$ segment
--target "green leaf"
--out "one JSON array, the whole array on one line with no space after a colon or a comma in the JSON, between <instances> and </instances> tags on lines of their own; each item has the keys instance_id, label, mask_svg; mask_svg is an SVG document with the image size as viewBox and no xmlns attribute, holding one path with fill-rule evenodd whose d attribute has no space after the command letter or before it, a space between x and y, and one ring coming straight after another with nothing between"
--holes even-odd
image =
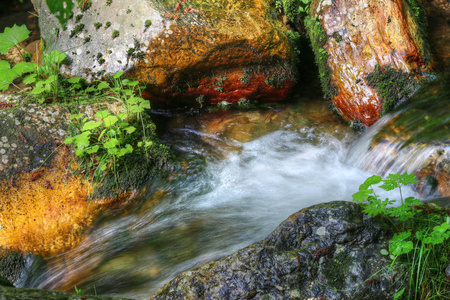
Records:
<instances>
[{"instance_id":1,"label":"green leaf","mask_svg":"<svg viewBox=\"0 0 450 300\"><path fill-rule=\"evenodd\" d=\"M86 122L83 126L82 131L88 131L94 129L98 127L102 124L101 122L93 121L88 121L90 122Z\"/></svg>"},{"instance_id":2,"label":"green leaf","mask_svg":"<svg viewBox=\"0 0 450 300\"><path fill-rule=\"evenodd\" d=\"M35 72L37 65L36 63L26 62L21 62L17 64L11 69L17 74L18 77L22 75L23 74L28 73Z\"/></svg>"},{"instance_id":3,"label":"green leaf","mask_svg":"<svg viewBox=\"0 0 450 300\"><path fill-rule=\"evenodd\" d=\"M104 147L108 149L116 147L119 143L119 142L116 138L112 138L110 139L102 145L104 146Z\"/></svg>"},{"instance_id":4,"label":"green leaf","mask_svg":"<svg viewBox=\"0 0 450 300\"><path fill-rule=\"evenodd\" d=\"M107 110L101 110L103 111L98 111L95 115L95 117L100 118L98 119L103 119L112 114Z\"/></svg>"},{"instance_id":5,"label":"green leaf","mask_svg":"<svg viewBox=\"0 0 450 300\"><path fill-rule=\"evenodd\" d=\"M126 120L124 119L128 118L128 114L126 113L119 113L118 117L122 120Z\"/></svg>"},{"instance_id":6,"label":"green leaf","mask_svg":"<svg viewBox=\"0 0 450 300\"><path fill-rule=\"evenodd\" d=\"M20 27L15 24L13 27L6 27L3 33L0 33L0 53L4 54L5 53L9 51L12 47L28 38L31 31L29 31L25 25L20 26Z\"/></svg>"},{"instance_id":7,"label":"green leaf","mask_svg":"<svg viewBox=\"0 0 450 300\"><path fill-rule=\"evenodd\" d=\"M72 77L67 81L70 83L75 84L79 82L80 82L81 78L79 77Z\"/></svg>"},{"instance_id":8,"label":"green leaf","mask_svg":"<svg viewBox=\"0 0 450 300\"><path fill-rule=\"evenodd\" d=\"M413 242L409 240L410 241L406 240L411 236L411 231L409 230L407 231L406 231L394 234L394 236L389 242L389 246L390 252L394 255L399 255L403 254L408 253L413 249Z\"/></svg>"},{"instance_id":9,"label":"green leaf","mask_svg":"<svg viewBox=\"0 0 450 300\"><path fill-rule=\"evenodd\" d=\"M132 105L130 108L130 111L133 113L140 113L144 111L144 108L141 107L136 105Z\"/></svg>"},{"instance_id":10,"label":"green leaf","mask_svg":"<svg viewBox=\"0 0 450 300\"><path fill-rule=\"evenodd\" d=\"M127 127L123 130L127 131L128 134L130 134L136 131L136 127L132 126L128 126L130 127Z\"/></svg>"},{"instance_id":11,"label":"green leaf","mask_svg":"<svg viewBox=\"0 0 450 300\"><path fill-rule=\"evenodd\" d=\"M353 199L353 201L358 202L363 202L368 199L369 195L374 191L370 190L362 190L358 192L357 192L352 195Z\"/></svg>"},{"instance_id":12,"label":"green leaf","mask_svg":"<svg viewBox=\"0 0 450 300\"><path fill-rule=\"evenodd\" d=\"M380 251L380 255L381 254L385 256L389 255L389 252L385 249L381 249Z\"/></svg>"},{"instance_id":13,"label":"green leaf","mask_svg":"<svg viewBox=\"0 0 450 300\"><path fill-rule=\"evenodd\" d=\"M405 290L405 288L403 288L403 289L399 291L394 294L394 300L396 300L400 298L403 294Z\"/></svg>"},{"instance_id":14,"label":"green leaf","mask_svg":"<svg viewBox=\"0 0 450 300\"><path fill-rule=\"evenodd\" d=\"M33 94L40 94L44 92L45 92L44 82L40 81L36 83L36 85L31 92Z\"/></svg>"},{"instance_id":15,"label":"green leaf","mask_svg":"<svg viewBox=\"0 0 450 300\"><path fill-rule=\"evenodd\" d=\"M50 84L56 82L57 82L58 77L56 76L58 75L52 75L48 77L44 82L46 84Z\"/></svg>"},{"instance_id":16,"label":"green leaf","mask_svg":"<svg viewBox=\"0 0 450 300\"><path fill-rule=\"evenodd\" d=\"M58 65L62 63L66 57L66 54L63 53L57 50L55 50L45 56L46 61L50 63L54 63Z\"/></svg>"},{"instance_id":17,"label":"green leaf","mask_svg":"<svg viewBox=\"0 0 450 300\"><path fill-rule=\"evenodd\" d=\"M66 145L70 144L74 142L74 138L72 137L69 137L65 138L64 142Z\"/></svg>"},{"instance_id":18,"label":"green leaf","mask_svg":"<svg viewBox=\"0 0 450 300\"><path fill-rule=\"evenodd\" d=\"M98 152L98 151L100 147L97 145L96 145L92 147L91 148L86 150L86 153L90 154Z\"/></svg>"},{"instance_id":19,"label":"green leaf","mask_svg":"<svg viewBox=\"0 0 450 300\"><path fill-rule=\"evenodd\" d=\"M1 60L0 63L0 90L5 90L9 88L9 86L14 80L17 76L15 72L10 69L10 64L6 61Z\"/></svg>"},{"instance_id":20,"label":"green leaf","mask_svg":"<svg viewBox=\"0 0 450 300\"><path fill-rule=\"evenodd\" d=\"M360 185L359 189L360 191L369 189L370 186L376 184L380 183L382 180L382 178L380 176L374 175L366 179L364 183Z\"/></svg>"},{"instance_id":21,"label":"green leaf","mask_svg":"<svg viewBox=\"0 0 450 300\"><path fill-rule=\"evenodd\" d=\"M118 72L115 74L113 76L114 79L117 79L123 75L123 72L121 71L119 72Z\"/></svg>"},{"instance_id":22,"label":"green leaf","mask_svg":"<svg viewBox=\"0 0 450 300\"><path fill-rule=\"evenodd\" d=\"M98 90L95 88L96 87L90 86L84 90L86 91L84 92L95 92Z\"/></svg>"},{"instance_id":23,"label":"green leaf","mask_svg":"<svg viewBox=\"0 0 450 300\"><path fill-rule=\"evenodd\" d=\"M78 114L72 114L70 117L71 121L73 119L78 119L82 118L84 114L82 113Z\"/></svg>"},{"instance_id":24,"label":"green leaf","mask_svg":"<svg viewBox=\"0 0 450 300\"><path fill-rule=\"evenodd\" d=\"M104 163L100 165L100 169L103 171L105 171L107 167L108 166Z\"/></svg>"},{"instance_id":25,"label":"green leaf","mask_svg":"<svg viewBox=\"0 0 450 300\"><path fill-rule=\"evenodd\" d=\"M110 127L116 123L117 123L118 119L117 117L113 115L110 115L104 118L104 124L106 127Z\"/></svg>"},{"instance_id":26,"label":"green leaf","mask_svg":"<svg viewBox=\"0 0 450 300\"><path fill-rule=\"evenodd\" d=\"M133 87L139 84L139 81L130 81L125 84L131 87Z\"/></svg>"},{"instance_id":27,"label":"green leaf","mask_svg":"<svg viewBox=\"0 0 450 300\"><path fill-rule=\"evenodd\" d=\"M103 81L99 83L97 87L98 90L102 90L103 89L108 88L110 87L108 83L104 81Z\"/></svg>"},{"instance_id":28,"label":"green leaf","mask_svg":"<svg viewBox=\"0 0 450 300\"><path fill-rule=\"evenodd\" d=\"M27 84L31 84L35 82L36 82L36 78L37 74L30 74L26 76L25 76L22 81L23 83Z\"/></svg>"},{"instance_id":29,"label":"green leaf","mask_svg":"<svg viewBox=\"0 0 450 300\"><path fill-rule=\"evenodd\" d=\"M60 25L65 25L68 20L69 20L73 13L72 11L74 6L73 2L70 0L46 0L47 5L51 13L56 16L59 21Z\"/></svg>"}]
</instances>

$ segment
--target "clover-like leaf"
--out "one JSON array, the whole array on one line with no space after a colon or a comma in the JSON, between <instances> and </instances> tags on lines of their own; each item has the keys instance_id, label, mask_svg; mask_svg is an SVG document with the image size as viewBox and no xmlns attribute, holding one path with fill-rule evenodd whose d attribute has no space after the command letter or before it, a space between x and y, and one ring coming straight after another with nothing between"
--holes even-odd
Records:
<instances>
[{"instance_id":1,"label":"clover-like leaf","mask_svg":"<svg viewBox=\"0 0 450 300\"><path fill-rule=\"evenodd\" d=\"M37 66L37 64L36 63L26 62L19 62L19 63L15 65L12 69L17 75L17 76L21 76L22 74L34 72Z\"/></svg>"},{"instance_id":2,"label":"clover-like leaf","mask_svg":"<svg viewBox=\"0 0 450 300\"><path fill-rule=\"evenodd\" d=\"M116 138L112 138L110 139L103 144L104 147L108 149L116 147L119 143L119 142Z\"/></svg>"},{"instance_id":3,"label":"clover-like leaf","mask_svg":"<svg viewBox=\"0 0 450 300\"><path fill-rule=\"evenodd\" d=\"M98 119L103 119L112 114L107 110L101 110L103 111L98 111L95 115L95 117L100 118Z\"/></svg>"}]
</instances>

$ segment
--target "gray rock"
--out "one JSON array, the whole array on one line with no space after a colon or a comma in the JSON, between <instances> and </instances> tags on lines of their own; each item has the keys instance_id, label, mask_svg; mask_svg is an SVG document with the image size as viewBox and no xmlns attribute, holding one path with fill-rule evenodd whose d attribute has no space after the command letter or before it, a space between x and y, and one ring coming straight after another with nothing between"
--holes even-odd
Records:
<instances>
[{"instance_id":1,"label":"gray rock","mask_svg":"<svg viewBox=\"0 0 450 300\"><path fill-rule=\"evenodd\" d=\"M375 220L364 215L361 207L353 203L340 201L316 205L302 210L294 214L281 224L265 239L249 246L229 256L196 269L182 273L159 290L151 299L330 299L390 299L400 286L400 282L392 283L394 273L384 269L391 261L388 256L382 256L380 249L387 249L390 234L388 225L381 220Z\"/></svg>"}]
</instances>

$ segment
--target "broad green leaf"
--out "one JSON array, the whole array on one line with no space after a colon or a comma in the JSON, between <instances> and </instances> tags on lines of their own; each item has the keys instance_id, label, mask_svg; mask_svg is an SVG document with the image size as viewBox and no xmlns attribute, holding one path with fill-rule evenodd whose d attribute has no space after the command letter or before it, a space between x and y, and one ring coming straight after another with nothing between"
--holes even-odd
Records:
<instances>
[{"instance_id":1,"label":"broad green leaf","mask_svg":"<svg viewBox=\"0 0 450 300\"><path fill-rule=\"evenodd\" d=\"M113 155L117 155L118 151L118 149L114 147L112 148L108 148L108 154Z\"/></svg>"},{"instance_id":2,"label":"broad green leaf","mask_svg":"<svg viewBox=\"0 0 450 300\"><path fill-rule=\"evenodd\" d=\"M352 195L353 199L353 201L359 202L363 202L368 199L368 197L372 192L372 190L360 190Z\"/></svg>"},{"instance_id":3,"label":"broad green leaf","mask_svg":"<svg viewBox=\"0 0 450 300\"><path fill-rule=\"evenodd\" d=\"M115 74L113 76L114 79L117 79L123 75L123 72L121 71L119 72L118 72Z\"/></svg>"},{"instance_id":4,"label":"broad green leaf","mask_svg":"<svg viewBox=\"0 0 450 300\"><path fill-rule=\"evenodd\" d=\"M70 83L74 84L80 82L81 78L79 77L72 77L67 81Z\"/></svg>"},{"instance_id":5,"label":"broad green leaf","mask_svg":"<svg viewBox=\"0 0 450 300\"><path fill-rule=\"evenodd\" d=\"M99 150L100 147L97 145L96 145L91 148L86 150L86 153L90 154L95 153Z\"/></svg>"},{"instance_id":6,"label":"broad green leaf","mask_svg":"<svg viewBox=\"0 0 450 300\"><path fill-rule=\"evenodd\" d=\"M1 60L0 63L0 90L5 90L9 88L9 86L14 80L17 76L15 72L10 69L10 64L6 61Z\"/></svg>"},{"instance_id":7,"label":"broad green leaf","mask_svg":"<svg viewBox=\"0 0 450 300\"><path fill-rule=\"evenodd\" d=\"M145 141L145 143L144 147L147 147L145 148L152 146L153 144L153 142L151 141Z\"/></svg>"},{"instance_id":8,"label":"broad green leaf","mask_svg":"<svg viewBox=\"0 0 450 300\"><path fill-rule=\"evenodd\" d=\"M125 122L122 122L117 125L121 128L125 128L129 126L129 123Z\"/></svg>"},{"instance_id":9,"label":"broad green leaf","mask_svg":"<svg viewBox=\"0 0 450 300\"><path fill-rule=\"evenodd\" d=\"M25 25L20 26L20 27L15 24L13 27L6 27L3 33L0 33L0 53L5 53L9 51L13 46L27 39L28 38L31 31L29 31Z\"/></svg>"},{"instance_id":10,"label":"broad green leaf","mask_svg":"<svg viewBox=\"0 0 450 300\"><path fill-rule=\"evenodd\" d=\"M110 87L108 83L104 81L103 81L99 83L97 87L98 90L102 90L103 89L108 88Z\"/></svg>"},{"instance_id":11,"label":"broad green leaf","mask_svg":"<svg viewBox=\"0 0 450 300\"><path fill-rule=\"evenodd\" d=\"M82 131L88 131L94 129L98 127L102 124L101 122L93 121L88 121L90 122L86 122L83 126Z\"/></svg>"},{"instance_id":12,"label":"broad green leaf","mask_svg":"<svg viewBox=\"0 0 450 300\"><path fill-rule=\"evenodd\" d=\"M55 50L45 56L45 58L48 62L57 64L61 64L64 60L66 58L66 54L63 53L57 50Z\"/></svg>"},{"instance_id":13,"label":"broad green leaf","mask_svg":"<svg viewBox=\"0 0 450 300\"><path fill-rule=\"evenodd\" d=\"M132 126L128 126L130 127L125 128L125 132L126 130L128 134L130 134L136 131L136 127Z\"/></svg>"},{"instance_id":14,"label":"broad green leaf","mask_svg":"<svg viewBox=\"0 0 450 300\"><path fill-rule=\"evenodd\" d=\"M124 119L128 118L128 114L126 113L119 113L118 117L122 120L126 120Z\"/></svg>"},{"instance_id":15,"label":"broad green leaf","mask_svg":"<svg viewBox=\"0 0 450 300\"><path fill-rule=\"evenodd\" d=\"M100 165L100 169L103 171L105 171L107 167L108 166L104 163Z\"/></svg>"},{"instance_id":16,"label":"broad green leaf","mask_svg":"<svg viewBox=\"0 0 450 300\"><path fill-rule=\"evenodd\" d=\"M406 231L394 234L394 236L389 242L389 246L390 252L394 255L399 255L403 254L408 253L413 249L413 242L409 240L410 241L406 240L411 236L411 231L409 230L407 231Z\"/></svg>"},{"instance_id":17,"label":"broad green leaf","mask_svg":"<svg viewBox=\"0 0 450 300\"><path fill-rule=\"evenodd\" d=\"M71 121L73 119L79 119L83 117L83 113L79 113L81 114L72 114L70 117Z\"/></svg>"},{"instance_id":18,"label":"broad green leaf","mask_svg":"<svg viewBox=\"0 0 450 300\"><path fill-rule=\"evenodd\" d=\"M64 143L67 144L65 145L70 144L74 142L74 138L72 137L68 137L66 139L65 137Z\"/></svg>"},{"instance_id":19,"label":"broad green leaf","mask_svg":"<svg viewBox=\"0 0 450 300\"><path fill-rule=\"evenodd\" d=\"M150 101L148 100L145 100L141 101L141 107L146 108L144 109L149 109L151 108L150 103Z\"/></svg>"},{"instance_id":20,"label":"broad green leaf","mask_svg":"<svg viewBox=\"0 0 450 300\"><path fill-rule=\"evenodd\" d=\"M100 118L98 119L103 119L112 114L107 110L101 110L103 111L98 111L95 115L95 117Z\"/></svg>"},{"instance_id":21,"label":"broad green leaf","mask_svg":"<svg viewBox=\"0 0 450 300\"><path fill-rule=\"evenodd\" d=\"M130 81L125 84L132 87L133 87L139 84L139 81Z\"/></svg>"},{"instance_id":22,"label":"broad green leaf","mask_svg":"<svg viewBox=\"0 0 450 300\"><path fill-rule=\"evenodd\" d=\"M72 11L74 6L72 0L46 0L47 5L51 13L56 16L59 21L60 25L65 25L68 20L69 20L73 13Z\"/></svg>"},{"instance_id":23,"label":"broad green leaf","mask_svg":"<svg viewBox=\"0 0 450 300\"><path fill-rule=\"evenodd\" d=\"M102 145L104 146L104 147L108 149L116 147L119 143L117 139L116 138L112 138L110 139Z\"/></svg>"},{"instance_id":24,"label":"broad green leaf","mask_svg":"<svg viewBox=\"0 0 450 300\"><path fill-rule=\"evenodd\" d=\"M385 256L386 256L390 253L385 249L381 249L380 251L380 255L381 254Z\"/></svg>"},{"instance_id":25,"label":"broad green leaf","mask_svg":"<svg viewBox=\"0 0 450 300\"><path fill-rule=\"evenodd\" d=\"M130 111L133 113L140 113L144 111L144 108L141 107L136 105L132 105L130 108Z\"/></svg>"},{"instance_id":26,"label":"broad green leaf","mask_svg":"<svg viewBox=\"0 0 450 300\"><path fill-rule=\"evenodd\" d=\"M44 82L40 81L36 83L36 85L31 92L33 94L40 94L44 92L45 92Z\"/></svg>"},{"instance_id":27,"label":"broad green leaf","mask_svg":"<svg viewBox=\"0 0 450 300\"><path fill-rule=\"evenodd\" d=\"M26 84L31 84L35 82L36 82L36 78L37 74L28 74L30 75L26 75L23 79L22 82Z\"/></svg>"},{"instance_id":28,"label":"broad green leaf","mask_svg":"<svg viewBox=\"0 0 450 300\"><path fill-rule=\"evenodd\" d=\"M97 90L95 87L91 86L90 86L86 88L85 91L86 92L96 92Z\"/></svg>"},{"instance_id":29,"label":"broad green leaf","mask_svg":"<svg viewBox=\"0 0 450 300\"><path fill-rule=\"evenodd\" d=\"M20 76L23 74L28 73L35 72L37 65L36 63L26 62L21 62L17 64L11 69L18 75L16 76Z\"/></svg>"},{"instance_id":30,"label":"broad green leaf","mask_svg":"<svg viewBox=\"0 0 450 300\"><path fill-rule=\"evenodd\" d=\"M359 189L360 191L369 189L370 186L376 184L380 183L382 180L382 178L380 176L374 175L366 179L364 183L360 185Z\"/></svg>"},{"instance_id":31,"label":"broad green leaf","mask_svg":"<svg viewBox=\"0 0 450 300\"><path fill-rule=\"evenodd\" d=\"M57 75L52 75L48 77L44 82L46 84L50 84L56 82L57 82L57 77L58 79Z\"/></svg>"},{"instance_id":32,"label":"broad green leaf","mask_svg":"<svg viewBox=\"0 0 450 300\"><path fill-rule=\"evenodd\" d=\"M118 119L117 117L113 115L110 115L104 118L104 124L106 127L110 127L115 124L117 123Z\"/></svg>"},{"instance_id":33,"label":"broad green leaf","mask_svg":"<svg viewBox=\"0 0 450 300\"><path fill-rule=\"evenodd\" d=\"M84 149L77 149L75 153L77 156L83 156L84 152L85 152Z\"/></svg>"}]
</instances>

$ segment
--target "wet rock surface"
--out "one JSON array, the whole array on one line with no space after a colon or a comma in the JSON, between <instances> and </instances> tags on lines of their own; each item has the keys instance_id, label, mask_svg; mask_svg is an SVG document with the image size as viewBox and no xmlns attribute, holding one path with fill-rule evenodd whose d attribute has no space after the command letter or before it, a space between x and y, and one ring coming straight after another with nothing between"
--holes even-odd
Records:
<instances>
[{"instance_id":1,"label":"wet rock surface","mask_svg":"<svg viewBox=\"0 0 450 300\"><path fill-rule=\"evenodd\" d=\"M332 100L338 111L346 120L359 120L366 125L372 125L380 115L385 113L399 101L408 97L414 92L417 78L428 72L431 58L427 45L424 39L426 35L425 31L426 21L422 5L419 1L414 0L394 1L339 1L317 0L311 3L310 18L306 22L321 74L322 85L326 95Z\"/></svg>"},{"instance_id":2,"label":"wet rock surface","mask_svg":"<svg viewBox=\"0 0 450 300\"><path fill-rule=\"evenodd\" d=\"M44 4L40 9L38 1L33 1L37 11L43 11L40 15L40 24L43 36L49 45L54 45L61 51L71 49L66 52L71 64L65 69L65 73L89 78L102 76L120 71L130 71L128 75L149 86L145 94L153 99L175 103L186 102L196 105L205 103L234 102L257 99L264 101L285 99L292 91L296 78L296 70L293 51L284 32L285 28L268 2L263 0L241 1L203 1L195 0L179 2L175 1L148 1L142 0L130 2L117 0L106 3L99 1L85 3L74 9L74 16L63 29Z\"/></svg>"},{"instance_id":3,"label":"wet rock surface","mask_svg":"<svg viewBox=\"0 0 450 300\"><path fill-rule=\"evenodd\" d=\"M392 273L382 271L371 277L374 274L390 263L390 259L380 254L380 250L387 248L390 235L387 224L363 215L361 207L353 203L337 201L313 206L302 210L294 214L281 224L265 239L249 246L229 256L196 269L182 273L159 290L151 299L322 299L391 299L400 283L392 284Z\"/></svg>"},{"instance_id":4,"label":"wet rock surface","mask_svg":"<svg viewBox=\"0 0 450 300\"><path fill-rule=\"evenodd\" d=\"M82 295L73 294L59 291L39 289L27 288L17 288L1 285L0 286L0 300L22 300L26 299L33 300L39 300L43 299L52 300L90 300L88 299L97 300L126 300L126 298L112 297L104 296Z\"/></svg>"}]
</instances>

